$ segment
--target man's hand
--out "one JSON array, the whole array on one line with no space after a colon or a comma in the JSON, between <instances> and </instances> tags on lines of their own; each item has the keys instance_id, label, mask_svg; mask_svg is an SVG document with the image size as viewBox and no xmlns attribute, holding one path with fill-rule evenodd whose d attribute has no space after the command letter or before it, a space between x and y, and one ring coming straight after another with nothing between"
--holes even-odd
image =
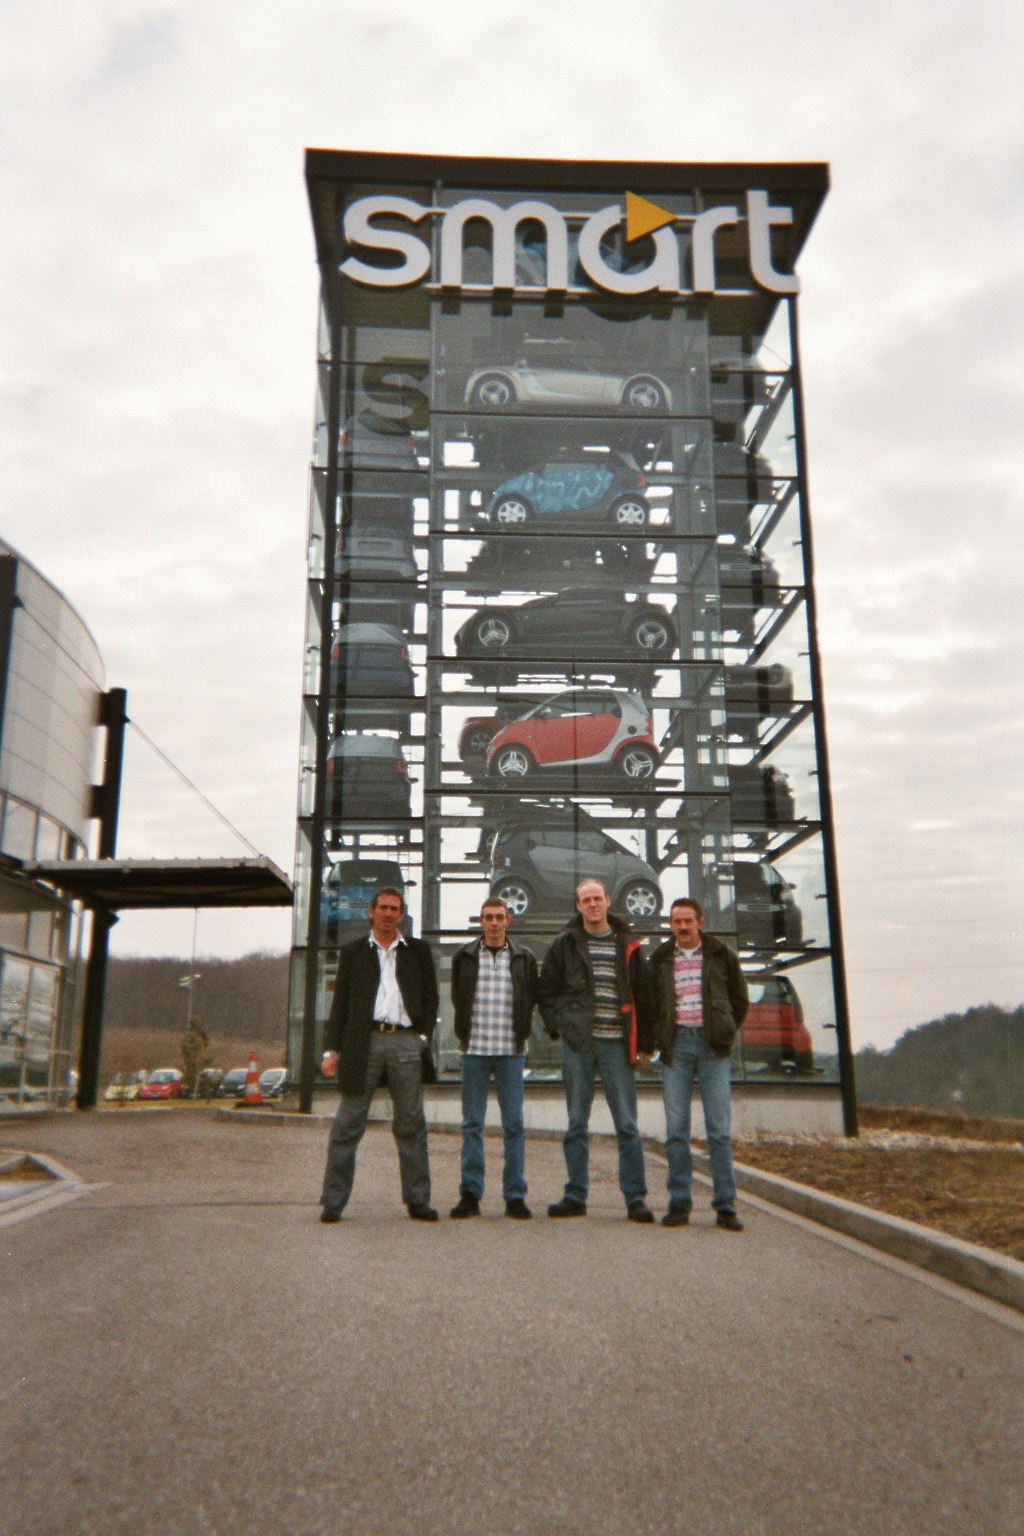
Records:
<instances>
[{"instance_id":1,"label":"man's hand","mask_svg":"<svg viewBox=\"0 0 1024 1536\"><path fill-rule=\"evenodd\" d=\"M338 1060L338 1053L331 1051L325 1051L322 1057L321 1068L322 1074L328 1077L333 1077L336 1072Z\"/></svg>"},{"instance_id":2,"label":"man's hand","mask_svg":"<svg viewBox=\"0 0 1024 1536\"><path fill-rule=\"evenodd\" d=\"M637 1056L637 1062L639 1066L646 1068L651 1062L653 1058L651 1053L639 1052Z\"/></svg>"}]
</instances>

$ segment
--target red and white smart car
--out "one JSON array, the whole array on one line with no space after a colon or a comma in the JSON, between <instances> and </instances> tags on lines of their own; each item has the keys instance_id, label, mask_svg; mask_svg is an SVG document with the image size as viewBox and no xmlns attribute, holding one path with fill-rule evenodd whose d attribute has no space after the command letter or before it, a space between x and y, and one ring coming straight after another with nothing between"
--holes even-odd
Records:
<instances>
[{"instance_id":1,"label":"red and white smart car","mask_svg":"<svg viewBox=\"0 0 1024 1536\"><path fill-rule=\"evenodd\" d=\"M578 767L613 771L632 784L652 779L661 759L654 737L651 711L643 697L635 692L606 688L569 689L543 701L520 718L496 730L487 750L487 773L506 780L521 780L538 770L564 770Z\"/></svg>"}]
</instances>

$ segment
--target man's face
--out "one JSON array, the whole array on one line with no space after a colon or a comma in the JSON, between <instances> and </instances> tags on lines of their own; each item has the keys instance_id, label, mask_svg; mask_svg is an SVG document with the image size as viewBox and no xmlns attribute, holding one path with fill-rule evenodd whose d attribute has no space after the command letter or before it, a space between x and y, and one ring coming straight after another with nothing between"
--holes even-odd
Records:
<instances>
[{"instance_id":1,"label":"man's face","mask_svg":"<svg viewBox=\"0 0 1024 1536\"><path fill-rule=\"evenodd\" d=\"M693 949L699 946L703 922L689 906L673 907L670 912L669 923L677 945L685 949Z\"/></svg>"},{"instance_id":2,"label":"man's face","mask_svg":"<svg viewBox=\"0 0 1024 1536\"><path fill-rule=\"evenodd\" d=\"M388 945L394 940L398 933L403 915L403 905L399 898L385 894L378 897L369 911L374 935L381 943Z\"/></svg>"},{"instance_id":3,"label":"man's face","mask_svg":"<svg viewBox=\"0 0 1024 1536\"><path fill-rule=\"evenodd\" d=\"M507 931L509 923L509 913L502 907L484 907L481 913L480 922L485 944L492 948L500 948L505 944Z\"/></svg>"},{"instance_id":4,"label":"man's face","mask_svg":"<svg viewBox=\"0 0 1024 1536\"><path fill-rule=\"evenodd\" d=\"M582 917L585 929L590 932L601 933L607 931L610 901L602 886L596 882L587 882L581 886L577 896L577 908Z\"/></svg>"}]
</instances>

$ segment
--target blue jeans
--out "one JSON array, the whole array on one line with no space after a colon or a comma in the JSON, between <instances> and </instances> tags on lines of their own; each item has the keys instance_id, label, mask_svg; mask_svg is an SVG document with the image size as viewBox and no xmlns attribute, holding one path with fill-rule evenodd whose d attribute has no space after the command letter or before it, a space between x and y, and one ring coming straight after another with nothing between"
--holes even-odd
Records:
<instances>
[{"instance_id":1,"label":"blue jeans","mask_svg":"<svg viewBox=\"0 0 1024 1536\"><path fill-rule=\"evenodd\" d=\"M628 1205L645 1198L647 1193L643 1146L637 1123L637 1097L635 1075L627 1059L626 1044L621 1040L594 1039L589 1049L577 1051L562 1041L562 1068L569 1123L563 1142L568 1176L564 1193L570 1199L585 1203L588 1194L589 1122L596 1077L599 1072L615 1129L618 1146L620 1188Z\"/></svg>"},{"instance_id":2,"label":"blue jeans","mask_svg":"<svg viewBox=\"0 0 1024 1536\"><path fill-rule=\"evenodd\" d=\"M667 1185L671 1207L689 1210L692 1205L691 1107L695 1075L698 1076L709 1150L713 1189L712 1207L716 1210L734 1209L736 1193L731 1144L731 1061L729 1057L715 1057L708 1049L702 1030L686 1027L678 1029L672 1049L672 1063L663 1067L663 1093L666 1125Z\"/></svg>"},{"instance_id":3,"label":"blue jeans","mask_svg":"<svg viewBox=\"0 0 1024 1536\"><path fill-rule=\"evenodd\" d=\"M527 1190L524 1168L525 1151L524 1104L524 1057L520 1055L487 1056L462 1054L461 1061L462 1143L460 1191L480 1200L484 1186L484 1149L483 1132L486 1114L489 1078L493 1072L504 1138L503 1196L506 1201L525 1198Z\"/></svg>"}]
</instances>

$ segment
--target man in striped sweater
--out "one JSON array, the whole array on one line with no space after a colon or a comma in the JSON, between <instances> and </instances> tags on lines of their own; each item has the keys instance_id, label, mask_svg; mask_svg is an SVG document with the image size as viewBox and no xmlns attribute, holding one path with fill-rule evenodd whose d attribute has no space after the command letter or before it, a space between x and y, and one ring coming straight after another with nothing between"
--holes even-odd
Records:
<instances>
[{"instance_id":1,"label":"man in striped sweater","mask_svg":"<svg viewBox=\"0 0 1024 1536\"><path fill-rule=\"evenodd\" d=\"M562 1199L548 1208L549 1217L585 1216L589 1182L589 1120L596 1078L599 1073L617 1136L620 1185L631 1221L650 1224L655 1219L648 1205L643 1146L637 1122L637 1099L634 1065L638 1055L653 1052L653 1008L640 939L619 919L611 914L609 897L601 880L585 879L576 889L577 916L553 941L541 967L539 1005L547 1034L562 1041L562 1068L569 1124L563 1141L568 1176Z\"/></svg>"}]
</instances>

